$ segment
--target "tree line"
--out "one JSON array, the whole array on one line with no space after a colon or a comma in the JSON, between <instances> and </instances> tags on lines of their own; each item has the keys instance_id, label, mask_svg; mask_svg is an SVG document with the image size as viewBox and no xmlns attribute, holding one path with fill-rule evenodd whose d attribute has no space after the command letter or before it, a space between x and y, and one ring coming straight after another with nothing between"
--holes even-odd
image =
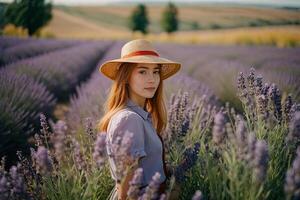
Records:
<instances>
[{"instance_id":1,"label":"tree line","mask_svg":"<svg viewBox=\"0 0 300 200\"><path fill-rule=\"evenodd\" d=\"M139 31L143 33L143 34L147 34L148 33L148 29L147 28L149 24L149 21L147 13L147 9L145 5L143 4L139 4L133 11L130 16L129 19L129 27L132 32L137 31ZM178 10L176 6L173 3L169 2L163 11L160 23L161 27L164 32L170 33L174 32L178 30L178 22L179 24L178 15Z\"/></svg>"},{"instance_id":2,"label":"tree line","mask_svg":"<svg viewBox=\"0 0 300 200\"><path fill-rule=\"evenodd\" d=\"M41 28L48 24L52 18L52 13L53 5L45 0L14 0L13 2L5 6L2 4L0 9L3 11L1 25L3 27L8 24L12 24L17 27L21 27L27 30L29 36L36 35L40 28ZM133 10L130 15L128 21L128 28L133 32L138 31L144 34L148 34L148 26L150 22L148 17L146 5L142 4L138 4ZM160 23L161 27L164 32L170 33L174 32L178 30L178 10L173 3L169 2L163 11Z\"/></svg>"}]
</instances>

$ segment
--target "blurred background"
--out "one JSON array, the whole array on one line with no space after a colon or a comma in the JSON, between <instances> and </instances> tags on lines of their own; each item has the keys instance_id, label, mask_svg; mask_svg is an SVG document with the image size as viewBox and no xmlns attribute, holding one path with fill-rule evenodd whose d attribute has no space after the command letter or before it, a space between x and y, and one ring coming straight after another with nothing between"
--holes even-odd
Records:
<instances>
[{"instance_id":1,"label":"blurred background","mask_svg":"<svg viewBox=\"0 0 300 200\"><path fill-rule=\"evenodd\" d=\"M281 47L297 46L299 42L299 25L300 17L299 10L300 2L296 0L266 0L262 1L254 0L225 0L205 1L201 0L179 1L166 1L162 0L150 1L137 1L79 0L57 0L47 1L43 0L27 1L17 1L11 4L10 0L2 1L0 8L0 27L3 35L32 36L46 38L91 39L127 39L144 36L151 40L177 42L199 44L197 43L214 44L254 44L258 45L265 44ZM143 32L145 35L138 34Z\"/></svg>"},{"instance_id":2,"label":"blurred background","mask_svg":"<svg viewBox=\"0 0 300 200\"><path fill-rule=\"evenodd\" d=\"M29 152L28 147L33 145L32 141L34 134L40 130L40 114L44 113L49 120L65 120L74 133L85 129L86 118L90 119L94 128L103 113L103 106L111 81L98 73L98 66L107 60L120 57L121 46L132 39L143 38L151 40L161 56L183 63L181 71L169 80L166 80L165 91L168 100L172 93L181 89L194 96L206 96L211 105L223 105L227 102L238 111L242 111L242 105L237 96L236 78L239 72L248 73L252 66L258 75L263 77L263 83L276 84L282 92L283 100L289 95L299 102L300 87L300 2L296 0L259 0L169 1L158 0L151 1L55 0L51 1L39 0L1 0L0 5L0 142L0 157L6 155L14 162L16 149Z\"/></svg>"}]
</instances>

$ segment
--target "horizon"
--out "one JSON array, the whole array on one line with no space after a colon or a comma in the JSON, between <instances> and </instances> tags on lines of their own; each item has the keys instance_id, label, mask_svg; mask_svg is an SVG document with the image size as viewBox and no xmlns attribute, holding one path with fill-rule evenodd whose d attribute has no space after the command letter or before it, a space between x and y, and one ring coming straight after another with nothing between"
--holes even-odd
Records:
<instances>
[{"instance_id":1,"label":"horizon","mask_svg":"<svg viewBox=\"0 0 300 200\"><path fill-rule=\"evenodd\" d=\"M213 1L205 0L184 0L186 1L180 0L153 0L149 1L141 0L48 0L48 2L53 2L54 5L64 5L68 6L85 5L115 5L119 3L123 5L126 3L145 3L143 4L166 3L170 2L177 3L184 3L191 4L189 3L210 4L214 3L231 4L236 4L247 5L251 4L255 5L259 5L266 6L264 5L275 6L284 6L295 7L300 8L300 1L296 0L285 0L287 1L281 0L211 0ZM10 3L14 1L12 0L0 0L0 2L6 3Z\"/></svg>"}]
</instances>

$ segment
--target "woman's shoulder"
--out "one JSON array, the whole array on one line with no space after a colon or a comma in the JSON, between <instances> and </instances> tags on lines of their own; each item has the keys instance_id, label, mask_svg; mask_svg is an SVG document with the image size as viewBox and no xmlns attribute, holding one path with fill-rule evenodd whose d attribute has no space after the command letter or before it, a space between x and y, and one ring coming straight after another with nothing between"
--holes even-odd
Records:
<instances>
[{"instance_id":1,"label":"woman's shoulder","mask_svg":"<svg viewBox=\"0 0 300 200\"><path fill-rule=\"evenodd\" d=\"M129 108L126 108L122 109L117 112L111 117L111 121L115 123L118 123L126 120L127 122L127 120L132 121L138 121L142 120L141 116L140 116L135 112L129 109Z\"/></svg>"}]
</instances>

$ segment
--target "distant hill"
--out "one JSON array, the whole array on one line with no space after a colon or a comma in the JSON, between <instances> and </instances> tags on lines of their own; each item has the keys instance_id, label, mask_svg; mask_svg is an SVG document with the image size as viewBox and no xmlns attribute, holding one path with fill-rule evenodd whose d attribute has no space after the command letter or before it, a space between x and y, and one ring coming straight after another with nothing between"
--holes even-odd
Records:
<instances>
[{"instance_id":1,"label":"distant hill","mask_svg":"<svg viewBox=\"0 0 300 200\"><path fill-rule=\"evenodd\" d=\"M178 4L179 12L179 17L180 21L179 28L180 31L216 29L224 29L242 27L254 27L276 25L300 25L300 11L266 7L241 6L237 6L219 4L213 5L198 4L184 5ZM75 6L69 7L63 6L59 6L56 8L72 15L83 18L101 26L109 25L123 30L127 30L128 18L134 6L128 5L124 6L117 5L113 6ZM160 19L164 6L160 5L148 5L148 14L150 18L150 22L149 30L153 33L159 33L162 31L160 27Z\"/></svg>"}]
</instances>

